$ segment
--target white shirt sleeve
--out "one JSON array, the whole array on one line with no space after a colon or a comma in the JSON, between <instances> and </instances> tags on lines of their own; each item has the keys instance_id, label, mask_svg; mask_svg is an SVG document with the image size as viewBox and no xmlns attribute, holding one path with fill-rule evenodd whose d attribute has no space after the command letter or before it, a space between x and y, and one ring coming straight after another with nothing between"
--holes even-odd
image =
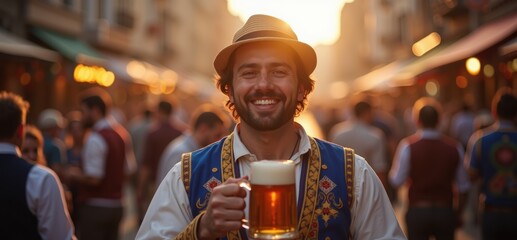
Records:
<instances>
[{"instance_id":1,"label":"white shirt sleeve","mask_svg":"<svg viewBox=\"0 0 517 240\"><path fill-rule=\"evenodd\" d=\"M176 164L166 176L157 189L148 209L135 239L144 239L148 240L155 239L172 239L184 230L184 228L193 220L189 204L189 200L181 178L181 162Z\"/></svg>"},{"instance_id":2,"label":"white shirt sleeve","mask_svg":"<svg viewBox=\"0 0 517 240\"><path fill-rule=\"evenodd\" d=\"M105 164L107 152L107 144L100 134L96 133L97 132L92 132L86 141L83 152L83 170L86 175L100 178L104 177L105 171Z\"/></svg>"},{"instance_id":3,"label":"white shirt sleeve","mask_svg":"<svg viewBox=\"0 0 517 240\"><path fill-rule=\"evenodd\" d=\"M361 156L355 155L354 195L355 197L351 211L352 220L350 228L351 234L353 239L406 239L401 229L390 201L383 186L374 171Z\"/></svg>"},{"instance_id":4,"label":"white shirt sleeve","mask_svg":"<svg viewBox=\"0 0 517 240\"><path fill-rule=\"evenodd\" d=\"M410 163L410 149L407 140L402 140L397 148L396 152L394 156L393 164L389 174L389 178L391 185L395 187L399 187L405 182L409 175Z\"/></svg>"},{"instance_id":5,"label":"white shirt sleeve","mask_svg":"<svg viewBox=\"0 0 517 240\"><path fill-rule=\"evenodd\" d=\"M372 169L373 167L376 172L387 172L388 170L388 164L386 160L386 141L382 133L378 135L379 137L377 141L376 140L371 156L373 158L368 160L372 161Z\"/></svg>"},{"instance_id":6,"label":"white shirt sleeve","mask_svg":"<svg viewBox=\"0 0 517 240\"><path fill-rule=\"evenodd\" d=\"M61 184L56 174L51 169L37 165L30 170L27 181L26 192L27 200L30 211L35 214L38 220L38 230L43 239L49 239L64 240L75 239L74 232L74 228L68 212Z\"/></svg>"},{"instance_id":7,"label":"white shirt sleeve","mask_svg":"<svg viewBox=\"0 0 517 240\"><path fill-rule=\"evenodd\" d=\"M460 193L464 193L468 191L471 187L471 184L469 178L468 180L468 175L463 161L464 157L464 152L462 144L458 144L457 149L459 156L458 166L457 169L455 178L458 186L458 190Z\"/></svg>"}]
</instances>

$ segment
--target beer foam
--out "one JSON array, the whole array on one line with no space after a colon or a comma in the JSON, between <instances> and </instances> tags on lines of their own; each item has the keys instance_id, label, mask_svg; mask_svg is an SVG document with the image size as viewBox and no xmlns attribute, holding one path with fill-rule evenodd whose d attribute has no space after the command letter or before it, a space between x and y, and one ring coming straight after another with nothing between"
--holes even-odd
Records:
<instances>
[{"instance_id":1,"label":"beer foam","mask_svg":"<svg viewBox=\"0 0 517 240\"><path fill-rule=\"evenodd\" d=\"M252 184L263 185L286 185L295 183L295 166L293 161L281 161L267 160L264 160L251 163L251 172L250 181Z\"/></svg>"}]
</instances>

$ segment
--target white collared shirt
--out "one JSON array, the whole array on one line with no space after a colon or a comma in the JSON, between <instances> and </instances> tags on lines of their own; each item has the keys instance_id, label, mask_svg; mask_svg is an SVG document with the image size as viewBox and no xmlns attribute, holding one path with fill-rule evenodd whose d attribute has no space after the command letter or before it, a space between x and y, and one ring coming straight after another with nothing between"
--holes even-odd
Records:
<instances>
[{"instance_id":1,"label":"white collared shirt","mask_svg":"<svg viewBox=\"0 0 517 240\"><path fill-rule=\"evenodd\" d=\"M57 239L61 240L75 239L74 232L74 228L67 209L62 186L57 176L54 171L44 166L36 164L30 171L27 178L26 187L26 196L28 208L38 219L38 231L42 239ZM11 144L4 143L0 143L0 154L12 154L21 157L21 153L18 147Z\"/></svg>"},{"instance_id":2,"label":"white collared shirt","mask_svg":"<svg viewBox=\"0 0 517 240\"><path fill-rule=\"evenodd\" d=\"M352 220L350 228L353 239L406 239L395 216L394 211L383 187L375 173L363 158L356 154L355 159L354 190L354 202L351 210ZM170 239L182 232L193 219L190 208L188 197L181 179L181 162L178 162L166 176L159 186L151 202L143 221L135 239ZM238 134L236 125L233 137L233 152L235 159L239 162L240 176L249 176L251 162L256 161L255 155L251 154L242 142ZM302 165L300 156L310 150L310 143L309 138L304 129L298 125L301 139L298 152L294 154L291 160L295 161L297 182L296 187L298 193ZM247 199L245 214L249 203Z\"/></svg>"}]
</instances>

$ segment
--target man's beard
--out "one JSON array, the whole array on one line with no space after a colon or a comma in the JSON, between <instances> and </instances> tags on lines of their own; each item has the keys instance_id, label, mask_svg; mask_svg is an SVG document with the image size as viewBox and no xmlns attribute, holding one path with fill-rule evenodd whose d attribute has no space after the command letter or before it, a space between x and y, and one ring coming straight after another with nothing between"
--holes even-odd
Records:
<instances>
[{"instance_id":1,"label":"man's beard","mask_svg":"<svg viewBox=\"0 0 517 240\"><path fill-rule=\"evenodd\" d=\"M82 122L83 129L89 129L93 128L94 124L94 121L90 119L83 119Z\"/></svg>"},{"instance_id":2,"label":"man's beard","mask_svg":"<svg viewBox=\"0 0 517 240\"><path fill-rule=\"evenodd\" d=\"M288 122L291 121L294 116L296 110L296 106L297 102L293 101L286 106L282 105L286 102L287 98L284 94L272 91L268 91L263 93L256 93L245 96L244 103L235 98L235 108L240 118L249 125L253 128L260 131L269 131L277 129L284 125ZM267 115L262 116L254 112L247 108L247 103L251 104L251 99L261 98L259 97L270 97L281 100L276 104L281 104L282 109L278 112L270 113Z\"/></svg>"}]
</instances>

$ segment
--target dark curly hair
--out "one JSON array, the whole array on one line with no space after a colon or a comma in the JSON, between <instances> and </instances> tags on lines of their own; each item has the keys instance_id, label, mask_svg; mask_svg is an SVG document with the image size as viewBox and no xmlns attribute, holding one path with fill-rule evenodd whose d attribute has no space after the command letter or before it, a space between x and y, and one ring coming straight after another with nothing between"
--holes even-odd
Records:
<instances>
[{"instance_id":1,"label":"dark curly hair","mask_svg":"<svg viewBox=\"0 0 517 240\"><path fill-rule=\"evenodd\" d=\"M26 115L29 108L29 103L25 101L22 97L14 93L3 91L0 94L0 139L8 139L14 136L20 124L25 123Z\"/></svg>"},{"instance_id":2,"label":"dark curly hair","mask_svg":"<svg viewBox=\"0 0 517 240\"><path fill-rule=\"evenodd\" d=\"M296 71L299 82L303 85L304 93L303 100L297 102L295 116L297 116L304 110L307 103L307 98L309 94L313 91L314 87L314 79L311 78L310 74L306 71L298 54L290 47L286 46L290 52L293 57L296 67ZM238 50L235 50L230 57L227 65L223 72L222 76L217 75L215 78L216 84L219 89L224 94L228 96L231 88L233 87L233 67L235 59L234 53ZM231 112L233 117L237 120L239 116L233 103L228 99L225 104Z\"/></svg>"}]
</instances>

